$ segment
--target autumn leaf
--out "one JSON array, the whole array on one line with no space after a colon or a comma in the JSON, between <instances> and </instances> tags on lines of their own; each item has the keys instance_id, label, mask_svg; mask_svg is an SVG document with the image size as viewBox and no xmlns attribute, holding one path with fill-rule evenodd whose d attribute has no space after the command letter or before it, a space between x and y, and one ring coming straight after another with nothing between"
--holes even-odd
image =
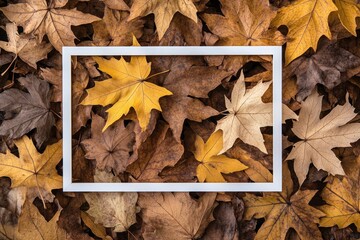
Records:
<instances>
[{"instance_id":1,"label":"autumn leaf","mask_svg":"<svg viewBox=\"0 0 360 240\"><path fill-rule=\"evenodd\" d=\"M0 93L0 111L4 111L10 113L16 113L15 117L9 119L5 119L0 126L0 136L6 136L15 139L20 137L32 130L36 129L34 136L37 146L40 147L49 137L50 132L55 120L54 116L50 109L50 96L51 94L49 84L33 75L27 75L29 76L19 78L18 81L26 88L28 92L13 88Z\"/></svg>"},{"instance_id":2,"label":"autumn leaf","mask_svg":"<svg viewBox=\"0 0 360 240\"><path fill-rule=\"evenodd\" d=\"M322 190L321 195L324 200L327 204L325 205L319 206L319 209L327 215L320 219L320 226L327 227L335 226L336 225L340 228L344 228L354 223L359 232L360 229L360 201L359 203L360 195L359 189L360 187L360 158L357 157L354 164L351 166L349 175L340 179L335 177L325 185L327 186Z\"/></svg>"},{"instance_id":3,"label":"autumn leaf","mask_svg":"<svg viewBox=\"0 0 360 240\"><path fill-rule=\"evenodd\" d=\"M304 181L309 170L310 162L318 169L322 169L333 175L337 174L341 175L345 174L340 161L336 156L332 149L336 147L351 147L350 143L357 141L360 137L360 123L354 123L346 124L357 115L354 111L354 107L349 102L347 95L345 105L338 105L329 113L324 117L320 119L322 99L323 97L318 95L315 90L301 105L301 109L299 115L299 120L294 122L292 130L301 140L295 143L286 160L294 159L294 169L301 185Z\"/></svg>"},{"instance_id":4,"label":"autumn leaf","mask_svg":"<svg viewBox=\"0 0 360 240\"><path fill-rule=\"evenodd\" d=\"M46 58L48 53L52 50L52 45L45 42L39 44L35 38L33 38L29 35L19 34L17 30L17 26L11 22L6 25L6 30L9 42L0 41L0 47L8 52L11 52L15 54L15 58L13 61L18 57L28 64L32 67L36 69L37 67L36 63L41 60Z\"/></svg>"},{"instance_id":5,"label":"autumn leaf","mask_svg":"<svg viewBox=\"0 0 360 240\"><path fill-rule=\"evenodd\" d=\"M84 193L85 197L91 208L86 212L91 216L95 218L95 224L101 224L106 227L114 227L114 232L120 232L127 231L130 226L136 222L136 211L137 213L136 203L138 199L138 193L125 193L127 192L119 193L98 193ZM104 174L110 176L102 176L102 178L110 178L111 173ZM95 181L97 181L96 174L95 176Z\"/></svg>"},{"instance_id":6,"label":"autumn leaf","mask_svg":"<svg viewBox=\"0 0 360 240\"><path fill-rule=\"evenodd\" d=\"M197 168L197 176L200 182L225 182L225 180L221 174L221 173L225 173L225 174L243 170L248 167L235 159L230 158L224 155L218 155L220 151L223 147L223 135L221 130L213 133L209 138L205 144L203 140L200 136L196 135L195 145L196 149L194 153L195 158L200 162Z\"/></svg>"},{"instance_id":7,"label":"autumn leaf","mask_svg":"<svg viewBox=\"0 0 360 240\"><path fill-rule=\"evenodd\" d=\"M170 72L165 79L163 86L174 94L160 100L161 106L163 106L162 114L165 120L168 122L176 140L180 142L181 134L185 120L186 119L199 122L212 116L219 115L218 111L211 107L204 104L199 98L209 98L208 93L220 85L222 80L230 75L232 73L217 69L216 67L198 66L194 66L193 58L184 57L177 60L176 58L172 59L170 67Z\"/></svg>"},{"instance_id":8,"label":"autumn leaf","mask_svg":"<svg viewBox=\"0 0 360 240\"><path fill-rule=\"evenodd\" d=\"M165 167L170 166L174 166L179 160L184 152L184 148L181 143L177 142L174 138L169 128L169 125L162 121L159 121L155 128L154 132L141 144L138 150L138 155L137 160L127 167L127 172L131 173L134 178L138 181L145 182L160 182L161 180L159 174Z\"/></svg>"},{"instance_id":9,"label":"autumn leaf","mask_svg":"<svg viewBox=\"0 0 360 240\"><path fill-rule=\"evenodd\" d=\"M302 100L309 95L318 83L325 85L327 88L331 89L335 86L341 83L342 78L341 74L346 72L349 69L354 68L360 65L360 58L354 55L348 51L340 47L336 44L327 44L321 47L320 50L310 57L301 56L290 64L289 67L296 76L299 89L297 93L297 99Z\"/></svg>"},{"instance_id":10,"label":"autumn leaf","mask_svg":"<svg viewBox=\"0 0 360 240\"><path fill-rule=\"evenodd\" d=\"M37 36L40 43L46 33L50 42L60 53L63 46L74 46L75 35L71 30L71 26L77 26L101 20L95 16L89 14L85 14L75 9L61 9L67 4L67 0L53 0L49 6L46 1L42 1L26 0L25 3L11 4L0 9L9 20L24 28L24 33L27 34L31 33Z\"/></svg>"},{"instance_id":11,"label":"autumn leaf","mask_svg":"<svg viewBox=\"0 0 360 240\"><path fill-rule=\"evenodd\" d=\"M321 234L317 226L320 217L325 216L322 212L309 205L310 200L311 200L317 192L313 190L299 190L294 192L293 185L290 174L286 164L283 168L283 191L280 193L264 193L263 197L247 194L244 198L245 206L246 208L244 218L249 221L252 218L265 218L265 222L261 226L256 235L255 240L272 239L285 239L287 233L290 228L294 229L300 237L300 239L309 239L320 240L322 239Z\"/></svg>"},{"instance_id":12,"label":"autumn leaf","mask_svg":"<svg viewBox=\"0 0 360 240\"><path fill-rule=\"evenodd\" d=\"M144 239L183 240L196 239L200 237L209 223L213 220L212 212L216 205L215 200L217 193L205 193L199 200L193 200L188 193L144 193L140 195L138 203L142 210L142 218L144 222L144 231L143 235Z\"/></svg>"},{"instance_id":13,"label":"autumn leaf","mask_svg":"<svg viewBox=\"0 0 360 240\"><path fill-rule=\"evenodd\" d=\"M221 0L221 9L224 16L217 14L204 14L203 17L207 25L212 32L220 37L220 40L216 44L232 46L243 45L254 46L267 45L280 45L284 43L284 38L280 32L269 28L271 20L276 16L276 11L272 10L267 2L260 0L243 0L237 1L225 0Z\"/></svg>"},{"instance_id":14,"label":"autumn leaf","mask_svg":"<svg viewBox=\"0 0 360 240\"><path fill-rule=\"evenodd\" d=\"M123 1L125 0L103 0L103 1L108 7L112 9L119 10L128 11L129 9L128 5Z\"/></svg>"},{"instance_id":15,"label":"autumn leaf","mask_svg":"<svg viewBox=\"0 0 360 240\"><path fill-rule=\"evenodd\" d=\"M360 6L358 1L356 0L336 0L334 1L338 9L338 15L340 20L342 24L352 35L357 36L356 31L357 26L356 19L358 17L360 17Z\"/></svg>"},{"instance_id":16,"label":"autumn leaf","mask_svg":"<svg viewBox=\"0 0 360 240\"><path fill-rule=\"evenodd\" d=\"M94 31L93 41L95 45L102 46L113 46L132 45L132 37L133 35L138 38L141 37L144 21L139 19L128 21L129 12L123 11L119 11L113 10L109 8L104 8L104 16L101 21L97 21L93 23Z\"/></svg>"},{"instance_id":17,"label":"autumn leaf","mask_svg":"<svg viewBox=\"0 0 360 240\"><path fill-rule=\"evenodd\" d=\"M220 153L224 152L232 147L236 139L240 138L243 142L256 147L263 152L267 153L262 134L260 130L261 127L269 126L273 125L273 103L264 103L261 98L271 84L271 81L263 83L264 82L260 82L255 86L248 90L246 89L243 72L241 74L235 85L231 95L231 102L225 95L225 104L229 114L217 122L216 130L221 129L223 132L223 147ZM283 121L286 119L297 119L296 114L290 110L284 103L282 108L283 114Z\"/></svg>"},{"instance_id":18,"label":"autumn leaf","mask_svg":"<svg viewBox=\"0 0 360 240\"><path fill-rule=\"evenodd\" d=\"M285 63L288 64L311 48L316 52L318 41L322 35L326 36L329 39L331 39L331 34L328 23L328 18L330 13L338 10L332 0L316 0L312 1L306 0L299 0L286 7L281 8L275 18L272 22L272 26L278 27L282 25L286 25L288 29L287 39L289 39L287 42L285 56Z\"/></svg>"},{"instance_id":19,"label":"autumn leaf","mask_svg":"<svg viewBox=\"0 0 360 240\"><path fill-rule=\"evenodd\" d=\"M60 211L56 211L54 215L49 222L44 218L36 207L30 202L26 200L21 217L20 215L18 226L19 224L18 230L15 235L15 239L48 239L70 239L65 231L58 226L57 222L60 215Z\"/></svg>"},{"instance_id":20,"label":"autumn leaf","mask_svg":"<svg viewBox=\"0 0 360 240\"><path fill-rule=\"evenodd\" d=\"M97 168L101 170L105 170L109 171L113 170L117 173L123 172L130 163L129 160L130 155L129 153L132 149L133 144L135 135L133 131L134 125L133 123L129 123L125 128L124 124L124 120L120 120L112 125L104 132L101 131L105 124L105 120L99 116L95 114L92 115L91 132L91 138L84 140L80 143L84 146L86 153L85 157L89 159L95 159Z\"/></svg>"},{"instance_id":21,"label":"autumn leaf","mask_svg":"<svg viewBox=\"0 0 360 240\"><path fill-rule=\"evenodd\" d=\"M192 0L135 0L130 10L130 15L128 20L134 19L140 16L145 16L152 13L155 15L155 24L157 28L158 36L161 40L164 35L170 24L170 23L176 12L180 12L180 13L196 22L197 22L197 16L196 14L197 10Z\"/></svg>"},{"instance_id":22,"label":"autumn leaf","mask_svg":"<svg viewBox=\"0 0 360 240\"><path fill-rule=\"evenodd\" d=\"M60 141L52 145L49 145L42 154L37 151L31 140L26 135L22 138L15 141L17 147L19 152L19 157L16 156L8 150L5 154L0 154L0 176L6 176L11 178L13 188L23 186L29 188L36 188L37 194L39 196L44 200L41 191L43 189L50 193L54 189L58 189L62 188L62 177L57 173L56 166L62 158L62 142Z\"/></svg>"},{"instance_id":23,"label":"autumn leaf","mask_svg":"<svg viewBox=\"0 0 360 240\"><path fill-rule=\"evenodd\" d=\"M148 124L150 119L151 109L162 110L158 101L163 96L171 95L172 93L166 89L158 86L150 82L146 81L149 77L151 69L151 63L148 63L145 56L140 56L138 57L132 57L130 62L126 62L123 57L119 60L112 58L108 60L98 57L94 57L95 61L99 64L99 69L109 74L113 77L100 82L96 82L94 87L87 90L88 96L80 103L84 105L99 105L106 106L110 104L114 104L107 110L108 114L108 118L103 130L104 131L112 124L124 115L128 114L131 107L135 109L141 128L144 130ZM134 36L133 41L133 46L139 46L139 44Z\"/></svg>"}]
</instances>

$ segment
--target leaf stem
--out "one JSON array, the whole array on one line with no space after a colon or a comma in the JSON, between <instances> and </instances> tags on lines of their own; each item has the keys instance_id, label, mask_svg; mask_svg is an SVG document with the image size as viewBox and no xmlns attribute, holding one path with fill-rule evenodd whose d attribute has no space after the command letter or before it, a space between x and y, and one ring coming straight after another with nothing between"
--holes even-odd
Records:
<instances>
[{"instance_id":1,"label":"leaf stem","mask_svg":"<svg viewBox=\"0 0 360 240\"><path fill-rule=\"evenodd\" d=\"M15 61L17 59L18 55L16 55L9 65L4 71L5 72L1 73L1 76L5 76L4 75L10 68Z\"/></svg>"},{"instance_id":2,"label":"leaf stem","mask_svg":"<svg viewBox=\"0 0 360 240\"><path fill-rule=\"evenodd\" d=\"M158 73L154 73L156 74L151 75L145 79L150 79L151 78L159 75L165 73L170 72L170 70L166 70Z\"/></svg>"}]
</instances>

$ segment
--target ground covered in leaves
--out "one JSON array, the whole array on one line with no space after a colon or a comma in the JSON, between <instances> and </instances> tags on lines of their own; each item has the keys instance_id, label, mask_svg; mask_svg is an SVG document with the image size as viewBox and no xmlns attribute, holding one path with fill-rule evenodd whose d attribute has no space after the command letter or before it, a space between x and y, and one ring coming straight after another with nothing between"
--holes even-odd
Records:
<instances>
[{"instance_id":1,"label":"ground covered in leaves","mask_svg":"<svg viewBox=\"0 0 360 240\"><path fill-rule=\"evenodd\" d=\"M270 0L86 0L0 0L0 239L180 239L303 239L360 239L360 117L360 43L357 34L360 5L356 0ZM276 193L62 193L62 78L61 51L63 46L259 46L276 45L283 47L283 129L283 192ZM227 182L272 182L272 83L280 79L272 79L272 59L268 56L130 56L99 57L72 57L72 82L73 182Z\"/></svg>"}]
</instances>

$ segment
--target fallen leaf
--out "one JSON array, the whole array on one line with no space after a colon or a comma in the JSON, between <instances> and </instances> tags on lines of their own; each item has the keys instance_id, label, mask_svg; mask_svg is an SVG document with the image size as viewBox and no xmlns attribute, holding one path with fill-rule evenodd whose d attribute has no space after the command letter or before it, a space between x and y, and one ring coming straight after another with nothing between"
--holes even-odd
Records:
<instances>
[{"instance_id":1,"label":"fallen leaf","mask_svg":"<svg viewBox=\"0 0 360 240\"><path fill-rule=\"evenodd\" d=\"M358 17L360 17L360 6L358 1L356 0L335 0L334 2L336 5L338 9L338 16L342 24L352 35L357 36L356 31L357 26L356 19Z\"/></svg>"},{"instance_id":2,"label":"fallen leaf","mask_svg":"<svg viewBox=\"0 0 360 240\"><path fill-rule=\"evenodd\" d=\"M200 136L196 135L195 145L196 149L194 152L195 157L200 163L197 168L197 175L199 182L226 182L221 173L225 173L226 174L244 170L248 167L236 159L230 158L224 155L218 155L223 147L223 135L221 129L212 134L209 138L205 144L203 140Z\"/></svg>"},{"instance_id":3,"label":"fallen leaf","mask_svg":"<svg viewBox=\"0 0 360 240\"><path fill-rule=\"evenodd\" d=\"M0 48L4 49L5 51L15 53L15 59L18 57L32 67L36 69L37 67L37 62L41 60L46 58L48 53L52 50L52 45L45 42L38 43L36 39L31 37L30 35L19 34L17 30L17 26L11 22L6 25L6 30L9 42L0 41Z\"/></svg>"},{"instance_id":4,"label":"fallen leaf","mask_svg":"<svg viewBox=\"0 0 360 240\"><path fill-rule=\"evenodd\" d=\"M104 193L100 192L98 193L86 193L84 194L86 201L90 204L90 209L86 211L89 215L95 218L95 223L103 225L104 227L113 228L115 232L120 232L127 231L132 224L136 223L136 211L137 213L136 203L138 199L138 195L136 192L132 192L126 193L127 192L115 193ZM107 173L108 178L111 178L111 174ZM98 182L97 176L95 174L95 181Z\"/></svg>"},{"instance_id":5,"label":"fallen leaf","mask_svg":"<svg viewBox=\"0 0 360 240\"><path fill-rule=\"evenodd\" d=\"M200 237L209 223L214 220L212 213L217 204L215 203L216 193L205 193L199 200L193 200L188 193L144 193L139 195L139 205L142 209L143 228L144 228L143 236L145 240L151 239L174 240L172 239L183 240L196 239Z\"/></svg>"},{"instance_id":6,"label":"fallen leaf","mask_svg":"<svg viewBox=\"0 0 360 240\"><path fill-rule=\"evenodd\" d=\"M333 175L337 174L341 175L345 174L340 161L331 149L338 147L351 147L350 143L357 141L360 137L360 123L354 123L346 124L357 115L354 111L354 107L349 103L348 96L346 96L346 102L343 106L339 105L324 117L320 119L321 110L323 97L318 95L315 90L301 105L301 109L299 115L299 120L294 122L292 130L295 134L301 140L295 143L290 153L286 159L289 160L294 159L294 169L301 185L304 181L309 169L310 163L313 163L318 170L322 169Z\"/></svg>"},{"instance_id":7,"label":"fallen leaf","mask_svg":"<svg viewBox=\"0 0 360 240\"><path fill-rule=\"evenodd\" d=\"M99 82L95 82L95 87L87 90L88 96L80 103L83 105L101 105L106 106L110 104L114 104L107 110L108 114L108 118L103 130L104 131L112 124L124 115L128 114L131 107L135 109L141 127L144 131L149 122L151 110L154 109L161 111L161 107L157 100L164 96L171 95L172 93L166 89L158 86L150 82L146 81L149 77L151 69L151 63L148 63L145 56L131 57L131 62L126 62L123 57L119 60L112 58L108 60L98 57L94 57L95 61L99 64L99 69L102 71L112 75L112 78ZM133 41L133 46L139 46L139 44L134 36Z\"/></svg>"},{"instance_id":8,"label":"fallen leaf","mask_svg":"<svg viewBox=\"0 0 360 240\"><path fill-rule=\"evenodd\" d=\"M140 38L142 34L142 29L145 21L139 19L128 21L129 12L123 11L117 11L106 7L104 10L104 16L101 21L97 21L93 23L94 30L93 43L98 46L120 46L125 45L127 46L132 44L132 37L133 35L138 38Z\"/></svg>"},{"instance_id":9,"label":"fallen leaf","mask_svg":"<svg viewBox=\"0 0 360 240\"><path fill-rule=\"evenodd\" d=\"M129 9L128 5L123 1L125 0L103 0L103 1L109 8L117 10L121 10L128 11Z\"/></svg>"},{"instance_id":10,"label":"fallen leaf","mask_svg":"<svg viewBox=\"0 0 360 240\"><path fill-rule=\"evenodd\" d=\"M52 145L49 145L42 154L37 151L31 140L26 135L22 138L15 141L17 147L19 152L19 157L16 156L8 150L6 154L0 154L0 176L6 176L12 179L12 188L23 186L29 188L37 188L37 194L43 201L44 199L40 189L43 189L51 194L51 190L62 188L62 177L57 173L56 166L62 158L62 142L60 141Z\"/></svg>"},{"instance_id":11,"label":"fallen leaf","mask_svg":"<svg viewBox=\"0 0 360 240\"><path fill-rule=\"evenodd\" d=\"M335 44L327 44L320 49L320 50L310 57L301 56L289 65L290 71L296 75L297 79L297 84L299 88L297 95L298 102L308 96L318 83L325 85L329 90L340 83L342 79L341 74L347 71L360 65L360 58Z\"/></svg>"},{"instance_id":12,"label":"fallen leaf","mask_svg":"<svg viewBox=\"0 0 360 240\"><path fill-rule=\"evenodd\" d=\"M99 224L97 224L94 222L94 218L90 216L90 215L83 211L81 211L81 218L85 225L89 227L92 232L98 237L102 239L113 239L108 236L107 236L105 227Z\"/></svg>"},{"instance_id":13,"label":"fallen leaf","mask_svg":"<svg viewBox=\"0 0 360 240\"><path fill-rule=\"evenodd\" d=\"M288 64L295 59L300 56L310 48L316 51L318 42L321 36L325 36L329 39L331 39L331 34L328 23L328 18L330 13L338 10L332 0L315 0L311 1L307 0L299 0L286 7L281 8L275 18L272 22L272 26L278 27L282 25L286 25L288 29L287 39L289 39L287 42L285 54L285 63Z\"/></svg>"},{"instance_id":14,"label":"fallen leaf","mask_svg":"<svg viewBox=\"0 0 360 240\"><path fill-rule=\"evenodd\" d=\"M355 161L352 165L351 172L345 177L341 179L334 177L332 181L327 183L325 187L321 192L321 196L327 204L317 207L322 211L327 215L320 219L320 226L325 227L337 226L342 229L354 223L358 231L360 230L360 203L359 201L360 197L360 193L358 189L360 188L360 157L357 157Z\"/></svg>"},{"instance_id":15,"label":"fallen leaf","mask_svg":"<svg viewBox=\"0 0 360 240\"><path fill-rule=\"evenodd\" d=\"M287 233L290 228L293 228L299 235L301 239L309 239L320 240L322 239L321 234L317 226L320 217L325 216L322 212L309 205L310 201L316 193L314 190L294 191L291 176L286 164L283 167L283 191L280 193L264 193L262 197L248 194L243 198L245 203L245 212L244 219L249 220L252 218L265 218L265 222L261 226L256 235L254 240L271 239L277 239L281 240L285 239Z\"/></svg>"},{"instance_id":16,"label":"fallen leaf","mask_svg":"<svg viewBox=\"0 0 360 240\"><path fill-rule=\"evenodd\" d=\"M274 45L282 45L284 42L284 37L279 31L272 29L269 30L270 23L276 15L276 11L272 10L268 2L260 0L243 0L237 1L225 0L221 0L221 10L224 16L217 14L204 14L203 17L211 32L220 37L220 40L216 43L219 45L232 46L245 45L249 46Z\"/></svg>"},{"instance_id":17,"label":"fallen leaf","mask_svg":"<svg viewBox=\"0 0 360 240\"><path fill-rule=\"evenodd\" d=\"M95 114L92 115L91 132L91 138L83 140L81 143L85 149L86 153L85 157L88 159L95 159L97 168L101 170L105 170L109 171L113 170L117 173L122 173L131 162L129 162L130 152L132 151L135 135L133 131L134 127L134 123L129 123L125 128L123 120L119 120L112 125L104 132L101 131L105 124L105 120L99 116Z\"/></svg>"},{"instance_id":18,"label":"fallen leaf","mask_svg":"<svg viewBox=\"0 0 360 240\"><path fill-rule=\"evenodd\" d=\"M215 67L195 66L194 67L190 59L179 58L179 59L173 59L170 68L170 72L164 81L163 86L174 94L159 101L163 107L162 115L169 124L174 134L175 137L179 142L185 119L200 122L212 116L219 115L218 111L209 106L205 105L199 98L208 98L208 93L220 85L222 80L231 74L223 70L220 70ZM185 62L180 63L182 59Z\"/></svg>"},{"instance_id":19,"label":"fallen leaf","mask_svg":"<svg viewBox=\"0 0 360 240\"><path fill-rule=\"evenodd\" d=\"M47 35L50 42L60 53L63 46L75 46L74 42L75 36L71 30L71 26L77 26L101 20L97 17L89 14L85 14L75 9L61 9L67 4L68 0L59 0L51 1L49 6L46 1L42 1L26 0L25 3L11 4L0 9L9 20L24 28L24 33L29 34L31 33L37 36L38 40L41 42L45 34Z\"/></svg>"},{"instance_id":20,"label":"fallen leaf","mask_svg":"<svg viewBox=\"0 0 360 240\"><path fill-rule=\"evenodd\" d=\"M18 81L26 88L28 92L13 88L0 93L0 111L11 112L17 113L14 118L4 120L0 126L0 135L5 135L13 139L19 138L30 131L36 129L34 136L37 146L39 147L49 138L51 129L55 122L54 116L50 109L50 98L51 94L49 84L33 75L26 75L28 76L19 78Z\"/></svg>"},{"instance_id":21,"label":"fallen leaf","mask_svg":"<svg viewBox=\"0 0 360 240\"><path fill-rule=\"evenodd\" d=\"M144 143L141 144L138 150L138 159L127 168L127 171L130 172L135 179L142 182L159 182L163 180L159 177L159 173L167 166L174 166L178 162L182 155L184 151L184 147L174 139L168 125L164 121L159 121L154 131L151 136L146 139Z\"/></svg>"},{"instance_id":22,"label":"fallen leaf","mask_svg":"<svg viewBox=\"0 0 360 240\"><path fill-rule=\"evenodd\" d=\"M15 235L15 239L48 239L62 239L66 240L70 238L64 230L58 226L57 222L60 215L60 211L56 212L49 222L43 217L35 206L30 202L26 200L21 217L20 215L18 226L19 224L18 230Z\"/></svg>"},{"instance_id":23,"label":"fallen leaf","mask_svg":"<svg viewBox=\"0 0 360 240\"><path fill-rule=\"evenodd\" d=\"M179 12L185 16L191 19L195 22L197 22L197 16L196 14L197 10L192 0L164 0L166 1L160 0L135 0L132 5L130 11L130 15L128 20L134 19L140 16L144 16L148 15L152 13L155 15L155 24L157 28L157 32L160 40L163 37L170 24L170 23L176 12Z\"/></svg>"},{"instance_id":24,"label":"fallen leaf","mask_svg":"<svg viewBox=\"0 0 360 240\"><path fill-rule=\"evenodd\" d=\"M260 130L261 127L269 126L273 125L273 103L264 103L261 98L272 82L260 82L252 88L247 90L245 84L243 72L241 74L235 85L231 95L231 102L225 95L225 104L229 114L217 122L216 130L221 129L223 133L224 142L223 147L220 153L223 153L232 147L236 139L240 138L243 142L256 147L263 152L268 153L264 143L264 139ZM283 122L287 119L297 119L296 114L290 110L285 104L282 105L283 117Z\"/></svg>"}]
</instances>

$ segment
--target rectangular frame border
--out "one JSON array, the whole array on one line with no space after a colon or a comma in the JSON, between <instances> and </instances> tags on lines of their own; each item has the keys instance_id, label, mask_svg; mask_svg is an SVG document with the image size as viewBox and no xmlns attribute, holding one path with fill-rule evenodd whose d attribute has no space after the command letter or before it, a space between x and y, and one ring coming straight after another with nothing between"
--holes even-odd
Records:
<instances>
[{"instance_id":1,"label":"rectangular frame border","mask_svg":"<svg viewBox=\"0 0 360 240\"><path fill-rule=\"evenodd\" d=\"M278 192L282 191L282 46L203 46L199 47L183 46L166 46L152 47L148 46L136 47L63 47L62 49L63 103L63 192ZM71 71L71 57L74 56L172 56L189 56L234 55L273 55L273 164L273 182L265 183L177 183L72 183L72 115L71 95L72 90Z\"/></svg>"}]
</instances>

